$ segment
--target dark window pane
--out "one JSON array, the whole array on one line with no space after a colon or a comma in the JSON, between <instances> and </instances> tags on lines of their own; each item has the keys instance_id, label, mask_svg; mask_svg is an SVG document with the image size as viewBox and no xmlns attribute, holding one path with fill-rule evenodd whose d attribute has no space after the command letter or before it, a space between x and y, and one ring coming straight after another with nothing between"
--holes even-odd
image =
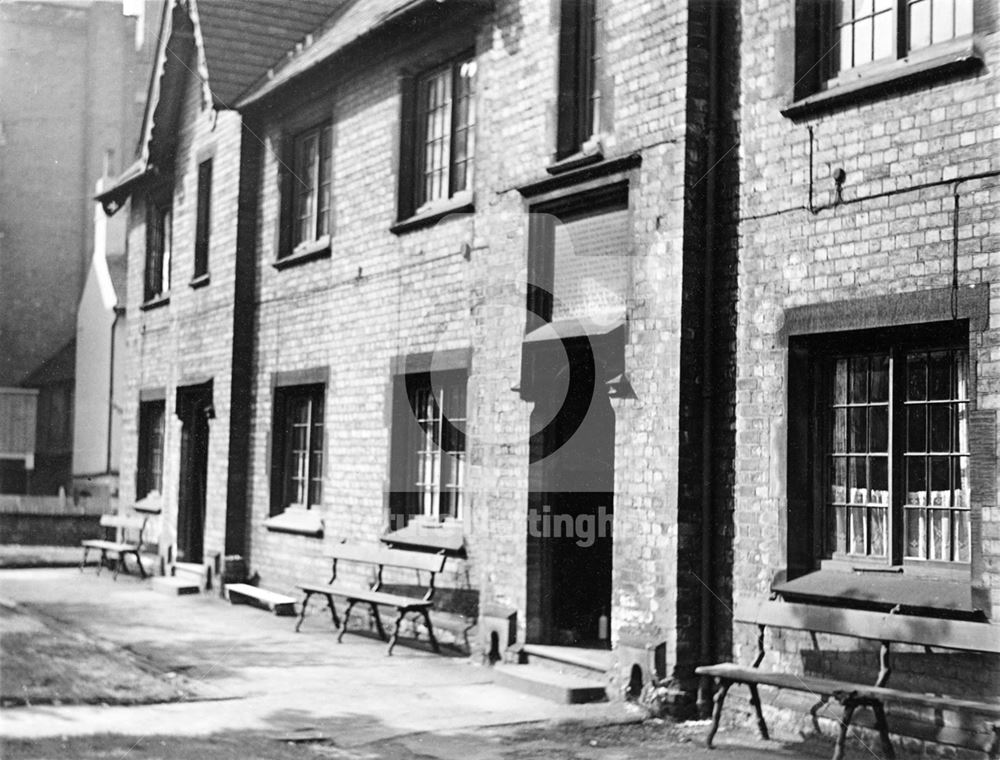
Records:
<instances>
[{"instance_id":1,"label":"dark window pane","mask_svg":"<svg viewBox=\"0 0 1000 760\"><path fill-rule=\"evenodd\" d=\"M909 457L906 461L906 503L919 506L927 506L926 461L924 457Z\"/></svg>"},{"instance_id":2,"label":"dark window pane","mask_svg":"<svg viewBox=\"0 0 1000 760\"><path fill-rule=\"evenodd\" d=\"M887 406L871 407L869 411L870 426L869 433L869 450L873 452L884 452L888 451L888 413L889 411Z\"/></svg>"},{"instance_id":3,"label":"dark window pane","mask_svg":"<svg viewBox=\"0 0 1000 760\"><path fill-rule=\"evenodd\" d=\"M951 506L950 457L936 456L930 458L929 506Z\"/></svg>"},{"instance_id":4,"label":"dark window pane","mask_svg":"<svg viewBox=\"0 0 1000 760\"><path fill-rule=\"evenodd\" d=\"M907 400L912 401L926 399L926 356L923 354L914 354L907 357L907 367L906 371L907 379Z\"/></svg>"},{"instance_id":5,"label":"dark window pane","mask_svg":"<svg viewBox=\"0 0 1000 760\"><path fill-rule=\"evenodd\" d=\"M928 364L928 376L929 398L933 400L945 400L953 398L951 381L953 362L950 353L945 351L930 353Z\"/></svg>"},{"instance_id":6,"label":"dark window pane","mask_svg":"<svg viewBox=\"0 0 1000 760\"><path fill-rule=\"evenodd\" d=\"M849 362L849 399L851 403L863 403L867 401L868 363L867 357L852 357Z\"/></svg>"},{"instance_id":7,"label":"dark window pane","mask_svg":"<svg viewBox=\"0 0 1000 760\"><path fill-rule=\"evenodd\" d=\"M926 437L926 408L923 404L907 406L907 451L914 452L921 452L926 451L927 442Z\"/></svg>"},{"instance_id":8,"label":"dark window pane","mask_svg":"<svg viewBox=\"0 0 1000 760\"><path fill-rule=\"evenodd\" d=\"M930 451L939 452L951 451L951 410L950 405L942 404L929 405L930 418L929 433Z\"/></svg>"},{"instance_id":9,"label":"dark window pane","mask_svg":"<svg viewBox=\"0 0 1000 760\"><path fill-rule=\"evenodd\" d=\"M849 451L854 452L863 452L867 451L867 415L868 409L863 407L849 409Z\"/></svg>"},{"instance_id":10,"label":"dark window pane","mask_svg":"<svg viewBox=\"0 0 1000 760\"><path fill-rule=\"evenodd\" d=\"M889 358L885 355L877 355L872 357L871 362L871 381L870 402L884 402L889 400Z\"/></svg>"},{"instance_id":11,"label":"dark window pane","mask_svg":"<svg viewBox=\"0 0 1000 760\"><path fill-rule=\"evenodd\" d=\"M876 504L889 505L888 457L870 457L869 464L870 488L869 501Z\"/></svg>"}]
</instances>

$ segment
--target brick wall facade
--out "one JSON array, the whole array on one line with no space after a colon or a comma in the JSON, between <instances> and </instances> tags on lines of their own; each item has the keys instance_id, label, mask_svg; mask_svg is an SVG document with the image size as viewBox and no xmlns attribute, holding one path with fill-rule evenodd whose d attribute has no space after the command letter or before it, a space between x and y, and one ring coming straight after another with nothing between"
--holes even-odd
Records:
<instances>
[{"instance_id":1,"label":"brick wall facade","mask_svg":"<svg viewBox=\"0 0 1000 760\"><path fill-rule=\"evenodd\" d=\"M138 451L140 392L164 389L166 412L163 475L163 511L160 517L160 553L165 557L176 557L177 506L181 471L181 422L177 415L177 389L211 381L214 417L210 420L204 544L205 562L214 562L224 551L229 464L229 426L231 402L236 246L241 139L241 118L235 112L217 112L203 106L203 87L195 74L188 72L181 97L173 180L173 234L169 302L143 309L146 244L146 211L143 193L137 191L130 202L128 244L127 346L128 356L126 401L123 418L122 504L134 503ZM207 284L192 287L199 164L211 155L213 163L210 246Z\"/></svg>"},{"instance_id":2,"label":"brick wall facade","mask_svg":"<svg viewBox=\"0 0 1000 760\"><path fill-rule=\"evenodd\" d=\"M734 596L758 598L768 593L773 573L794 564L795 520L808 505L793 498L792 483L801 478L788 439L797 419L788 395L804 382L790 367L788 318L793 308L824 307L813 330L880 327L900 323L889 296L910 293L913 322L950 321L949 300L932 298L932 292L953 285L953 215L957 206L957 284L961 290L980 285L990 290L988 322L969 328L970 408L992 416L997 406L997 279L1000 274L1000 177L1000 133L996 125L1000 83L995 73L1000 51L996 7L988 3L976 3L975 42L983 67L922 84L897 84L873 95L792 119L780 114L792 96L795 24L793 3L743 7L742 88L740 167L741 179L736 415ZM1000 615L1000 513L996 501L996 432L973 442L972 562L965 580L988 617ZM904 687L919 678L919 689L997 697L1000 665L994 658L939 654L929 657L900 657L892 681ZM820 637L821 656L813 650L807 636L777 636L771 666L865 679L874 678L873 655L851 656L849 640ZM752 662L754 642L749 626L736 626L735 656L738 662ZM847 172L838 203L835 171Z\"/></svg>"}]
</instances>

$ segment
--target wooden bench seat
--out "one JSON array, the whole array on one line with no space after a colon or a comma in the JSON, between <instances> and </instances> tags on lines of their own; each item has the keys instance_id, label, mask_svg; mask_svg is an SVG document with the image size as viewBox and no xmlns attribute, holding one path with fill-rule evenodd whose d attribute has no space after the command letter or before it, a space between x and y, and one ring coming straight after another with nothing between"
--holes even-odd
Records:
<instances>
[{"instance_id":1,"label":"wooden bench seat","mask_svg":"<svg viewBox=\"0 0 1000 760\"><path fill-rule=\"evenodd\" d=\"M142 578L148 577L141 559L148 516L131 516L115 514L105 514L100 517L100 525L108 536L113 531L116 539L86 539L82 541L83 555L80 565L80 570L84 570L90 550L100 551L100 558L97 569L98 575L110 557L116 560L113 578L116 579L120 571L125 568L125 557L133 554Z\"/></svg>"},{"instance_id":2,"label":"wooden bench seat","mask_svg":"<svg viewBox=\"0 0 1000 760\"><path fill-rule=\"evenodd\" d=\"M754 663L749 666L727 663L698 667L695 673L714 678L716 682L712 722L706 740L709 749L718 729L725 698L731 685L738 682L748 687L761 735L769 738L756 686L761 685L810 693L820 698L810 712L814 715L831 698L844 707L833 757L838 760L843 757L847 731L856 710L861 707L871 708L886 758L894 757L884 705L893 703L966 713L982 719L989 735L984 751L994 760L1000 753L1000 703L895 689L886 685L891 674L890 647L894 643L1000 655L1000 628L991 624L816 606L775 601L743 604L735 621L757 625L758 652ZM767 627L838 635L880 642L880 670L873 685L833 679L762 670L758 668L765 657L764 640Z\"/></svg>"},{"instance_id":3,"label":"wooden bench seat","mask_svg":"<svg viewBox=\"0 0 1000 760\"><path fill-rule=\"evenodd\" d=\"M379 546L367 547L339 544L329 556L332 563L332 573L329 583L302 582L295 585L305 594L302 602L301 611L295 630L299 631L304 620L310 598L314 595L324 596L327 600L334 626L340 630L336 641L341 642L346 631L351 612L357 603L368 604L379 635L383 640L387 638L378 606L390 607L398 613L387 654L391 655L399 636L402 622L407 614L419 614L423 619L434 652L440 652L429 614L435 589L435 578L443 569L446 558L443 554L431 554L387 548ZM429 580L425 594L419 598L380 591L385 567L406 569L428 573ZM377 570L376 581L369 587L337 581L338 563L344 561L374 566ZM341 597L347 604L342 621L337 612L333 597Z\"/></svg>"}]
</instances>

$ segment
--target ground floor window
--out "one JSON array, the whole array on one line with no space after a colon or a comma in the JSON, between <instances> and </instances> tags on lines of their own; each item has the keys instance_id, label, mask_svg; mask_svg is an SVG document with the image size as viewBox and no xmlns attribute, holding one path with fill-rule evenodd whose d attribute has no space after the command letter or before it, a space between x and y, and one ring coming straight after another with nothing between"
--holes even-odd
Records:
<instances>
[{"instance_id":1,"label":"ground floor window","mask_svg":"<svg viewBox=\"0 0 1000 760\"><path fill-rule=\"evenodd\" d=\"M862 331L808 338L809 362L792 364L790 384L808 378L812 389L812 404L795 412L813 416L812 507L819 534L813 544L823 560L840 561L856 567L881 566L892 568L940 566L958 568L971 562L970 509L969 363L967 329L963 322L901 329Z\"/></svg>"},{"instance_id":2,"label":"ground floor window","mask_svg":"<svg viewBox=\"0 0 1000 760\"><path fill-rule=\"evenodd\" d=\"M324 407L325 383L275 388L273 421L271 515L278 514L291 505L299 505L308 508L321 503L322 493L324 441Z\"/></svg>"},{"instance_id":3,"label":"ground floor window","mask_svg":"<svg viewBox=\"0 0 1000 760\"><path fill-rule=\"evenodd\" d=\"M136 498L140 500L152 492L162 492L165 422L165 401L161 399L141 402L139 408L139 436L138 459L136 482Z\"/></svg>"},{"instance_id":4,"label":"ground floor window","mask_svg":"<svg viewBox=\"0 0 1000 760\"><path fill-rule=\"evenodd\" d=\"M404 375L398 378L394 404L392 436L393 442L392 477L392 529L402 528L412 517L421 516L441 520L462 517L464 502L466 451L465 437L467 372L462 370L437 373L424 372Z\"/></svg>"}]
</instances>

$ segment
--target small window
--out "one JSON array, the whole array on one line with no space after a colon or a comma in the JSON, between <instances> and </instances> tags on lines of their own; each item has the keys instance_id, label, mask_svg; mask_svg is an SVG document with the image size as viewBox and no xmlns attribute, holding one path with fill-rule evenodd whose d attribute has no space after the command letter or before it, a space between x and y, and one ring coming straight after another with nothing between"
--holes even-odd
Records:
<instances>
[{"instance_id":1,"label":"small window","mask_svg":"<svg viewBox=\"0 0 1000 760\"><path fill-rule=\"evenodd\" d=\"M164 453L165 415L165 400L156 400L139 403L139 433L138 462L136 480L136 499L142 499L152 491L162 492L162 484Z\"/></svg>"},{"instance_id":2,"label":"small window","mask_svg":"<svg viewBox=\"0 0 1000 760\"><path fill-rule=\"evenodd\" d=\"M823 0L819 3L800 0L798 11L798 65L799 97L834 86L847 77L853 79L870 69L877 70L880 64L890 63L945 42L973 34L973 0Z\"/></svg>"},{"instance_id":3,"label":"small window","mask_svg":"<svg viewBox=\"0 0 1000 760\"><path fill-rule=\"evenodd\" d=\"M324 428L324 406L325 384L280 387L275 391L274 408L271 515L278 514L293 504L309 508L321 503L323 478Z\"/></svg>"},{"instance_id":4,"label":"small window","mask_svg":"<svg viewBox=\"0 0 1000 760\"><path fill-rule=\"evenodd\" d=\"M409 374L399 378L394 406L393 429L393 472L392 529L403 528L412 517L423 516L441 521L461 518L463 512L466 457L465 445L467 372L463 370L442 372Z\"/></svg>"},{"instance_id":5,"label":"small window","mask_svg":"<svg viewBox=\"0 0 1000 760\"><path fill-rule=\"evenodd\" d=\"M194 273L195 278L201 277L208 274L209 247L211 220L211 197L213 164L211 158L199 164L198 175L198 189Z\"/></svg>"},{"instance_id":6,"label":"small window","mask_svg":"<svg viewBox=\"0 0 1000 760\"><path fill-rule=\"evenodd\" d=\"M172 194L169 191L147 195L146 232L146 247L144 301L150 301L167 294L170 288L170 281L172 250Z\"/></svg>"},{"instance_id":7,"label":"small window","mask_svg":"<svg viewBox=\"0 0 1000 760\"><path fill-rule=\"evenodd\" d=\"M821 422L818 444L824 460L815 471L821 482L814 492L820 499L818 519L822 527L823 558L859 567L884 565L902 568L937 564L958 567L971 562L970 521L970 460L968 356L964 334L950 325L934 330L922 328L852 334L818 343L813 366Z\"/></svg>"},{"instance_id":8,"label":"small window","mask_svg":"<svg viewBox=\"0 0 1000 760\"><path fill-rule=\"evenodd\" d=\"M331 168L331 126L328 124L299 134L295 140L295 167L293 181L293 206L294 210L293 245L318 239L330 232Z\"/></svg>"},{"instance_id":9,"label":"small window","mask_svg":"<svg viewBox=\"0 0 1000 760\"><path fill-rule=\"evenodd\" d=\"M282 188L281 220L278 259L284 258L303 251L332 233L332 125L328 122L298 133L286 139L281 166Z\"/></svg>"},{"instance_id":10,"label":"small window","mask_svg":"<svg viewBox=\"0 0 1000 760\"><path fill-rule=\"evenodd\" d=\"M412 179L401 174L401 191L401 217L407 217L453 199L471 195L474 173L476 110L475 87L477 62L470 54L418 76L414 84L415 102L404 119L412 133L404 135L404 158L415 171Z\"/></svg>"},{"instance_id":11,"label":"small window","mask_svg":"<svg viewBox=\"0 0 1000 760\"><path fill-rule=\"evenodd\" d=\"M597 7L598 0L561 0L559 51L559 71L557 159L562 159L581 151L585 142L599 131L599 114L601 94L598 84L601 64L599 39L601 20Z\"/></svg>"}]
</instances>

